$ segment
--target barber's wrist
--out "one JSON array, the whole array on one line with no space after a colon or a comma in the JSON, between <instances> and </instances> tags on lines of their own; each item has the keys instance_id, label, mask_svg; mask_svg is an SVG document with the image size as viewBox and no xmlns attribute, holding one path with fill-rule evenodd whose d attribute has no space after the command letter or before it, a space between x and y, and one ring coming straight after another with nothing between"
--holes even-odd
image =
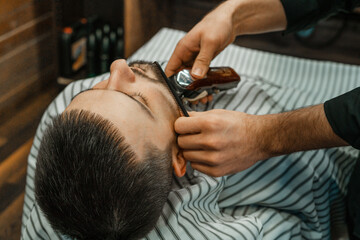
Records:
<instances>
[{"instance_id":1,"label":"barber's wrist","mask_svg":"<svg viewBox=\"0 0 360 240\"><path fill-rule=\"evenodd\" d=\"M244 26L244 22L249 18L252 13L251 14L251 9L252 1L254 0L230 0L226 2L230 3L228 5L229 9L231 9L231 13L232 23L235 35L237 36L241 35L246 34Z\"/></svg>"},{"instance_id":2,"label":"barber's wrist","mask_svg":"<svg viewBox=\"0 0 360 240\"><path fill-rule=\"evenodd\" d=\"M294 152L301 151L323 148L326 148L349 145L334 133L326 118L322 104L312 106L287 112L282 113L265 115L261 116L262 120L259 125L259 130L262 135L262 141L260 145L269 157L287 154Z\"/></svg>"},{"instance_id":3,"label":"barber's wrist","mask_svg":"<svg viewBox=\"0 0 360 240\"><path fill-rule=\"evenodd\" d=\"M227 0L219 5L219 6L213 11L217 13L217 17L219 21L225 20L223 21L227 23L227 24L231 24L232 30L234 37L238 36L237 35L237 30L235 25L237 24L236 20L239 20L235 17L238 15L238 10L240 6L244 0L231 0ZM249 1L247 0L245 0L245 1Z\"/></svg>"},{"instance_id":4,"label":"barber's wrist","mask_svg":"<svg viewBox=\"0 0 360 240\"><path fill-rule=\"evenodd\" d=\"M275 144L274 139L274 127L276 127L276 120L275 116L271 115L255 115L239 112L238 111L239 116L238 119L240 119L238 129L240 129L239 135L240 135L242 139L240 142L242 146L248 149L248 150L256 161L263 160L279 155L280 148L278 140Z\"/></svg>"},{"instance_id":5,"label":"barber's wrist","mask_svg":"<svg viewBox=\"0 0 360 240\"><path fill-rule=\"evenodd\" d=\"M260 154L261 154L263 159L265 159L276 156L280 155L284 152L284 147L277 133L277 129L280 123L278 114L270 114L268 115L263 115L257 116L257 125L256 129L257 129L256 133L259 150Z\"/></svg>"},{"instance_id":6,"label":"barber's wrist","mask_svg":"<svg viewBox=\"0 0 360 240\"><path fill-rule=\"evenodd\" d=\"M267 32L284 30L286 29L287 21L284 9L280 1L281 0L269 0L265 1L261 0L229 0L225 2L231 11L234 31L236 36L250 34L254 34Z\"/></svg>"}]
</instances>

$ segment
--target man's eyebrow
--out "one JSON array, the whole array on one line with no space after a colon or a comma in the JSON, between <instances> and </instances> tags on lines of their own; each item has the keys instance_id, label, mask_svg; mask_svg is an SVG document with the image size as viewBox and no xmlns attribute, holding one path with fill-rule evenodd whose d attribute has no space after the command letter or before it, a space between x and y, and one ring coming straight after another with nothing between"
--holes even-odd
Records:
<instances>
[{"instance_id":1,"label":"man's eyebrow","mask_svg":"<svg viewBox=\"0 0 360 240\"><path fill-rule=\"evenodd\" d=\"M147 67L148 67L158 75L162 76L161 75L159 70L153 62L144 61L140 60L141 61L135 61L130 63L129 66L134 73L145 78L150 81L157 84L163 84L162 79L160 78L162 80L157 79L151 77L145 73L142 72L135 68L132 68L136 65L147 65ZM142 69L140 66L138 67L141 69Z\"/></svg>"},{"instance_id":2,"label":"man's eyebrow","mask_svg":"<svg viewBox=\"0 0 360 240\"><path fill-rule=\"evenodd\" d=\"M93 88L89 88L91 89L86 89L82 91L81 91L74 96L71 100L71 101L77 96L82 93L92 90L101 90L108 91L106 90L113 91L123 94L128 97L135 101L147 114L150 118L155 119L154 115L153 114L149 109L149 108L132 96L127 94L127 93L122 92L114 89L109 89ZM139 97L141 97L140 95Z\"/></svg>"},{"instance_id":3,"label":"man's eyebrow","mask_svg":"<svg viewBox=\"0 0 360 240\"><path fill-rule=\"evenodd\" d=\"M152 61L140 60L136 60L131 62L127 65L130 66L132 66L136 64L149 64L150 65L154 63Z\"/></svg>"},{"instance_id":4,"label":"man's eyebrow","mask_svg":"<svg viewBox=\"0 0 360 240\"><path fill-rule=\"evenodd\" d=\"M156 84L162 84L160 80L156 79L151 77L145 73L142 72L135 68L131 68L131 69L136 75L146 78L147 80Z\"/></svg>"}]
</instances>

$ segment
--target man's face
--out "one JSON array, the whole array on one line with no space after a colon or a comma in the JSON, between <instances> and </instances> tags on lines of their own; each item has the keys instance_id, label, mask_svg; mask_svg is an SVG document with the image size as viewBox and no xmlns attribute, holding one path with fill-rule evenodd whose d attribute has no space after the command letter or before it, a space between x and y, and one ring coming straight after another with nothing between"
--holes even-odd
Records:
<instances>
[{"instance_id":1,"label":"man's face","mask_svg":"<svg viewBox=\"0 0 360 240\"><path fill-rule=\"evenodd\" d=\"M119 130L125 138L126 142L130 145L140 158L145 155L146 146L150 143L161 150L165 150L169 143L175 144L175 133L173 128L174 122L180 115L180 112L160 73L154 64L149 63L135 62L129 65L123 60L117 60L112 64L109 79L103 81L97 84L90 90L81 93L75 97L66 110L79 109L87 110L94 113L99 114L104 118L111 121Z\"/></svg>"}]
</instances>

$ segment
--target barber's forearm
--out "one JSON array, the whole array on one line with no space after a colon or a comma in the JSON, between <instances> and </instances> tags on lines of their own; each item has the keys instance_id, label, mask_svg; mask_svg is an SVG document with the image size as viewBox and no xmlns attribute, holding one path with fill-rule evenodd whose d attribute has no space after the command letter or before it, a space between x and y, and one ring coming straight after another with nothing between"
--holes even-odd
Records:
<instances>
[{"instance_id":1,"label":"barber's forearm","mask_svg":"<svg viewBox=\"0 0 360 240\"><path fill-rule=\"evenodd\" d=\"M287 23L286 16L282 5L280 0L229 0L225 3L229 10L225 12L231 12L233 21L234 31L236 35L240 35L262 33L267 32L285 30ZM224 5L219 7L225 7Z\"/></svg>"},{"instance_id":2,"label":"barber's forearm","mask_svg":"<svg viewBox=\"0 0 360 240\"><path fill-rule=\"evenodd\" d=\"M281 155L299 151L348 145L346 142L334 133L325 115L323 104L319 104L314 106L283 113L277 114L263 115L262 124L259 133L263 134L262 145L266 151L271 156Z\"/></svg>"}]
</instances>

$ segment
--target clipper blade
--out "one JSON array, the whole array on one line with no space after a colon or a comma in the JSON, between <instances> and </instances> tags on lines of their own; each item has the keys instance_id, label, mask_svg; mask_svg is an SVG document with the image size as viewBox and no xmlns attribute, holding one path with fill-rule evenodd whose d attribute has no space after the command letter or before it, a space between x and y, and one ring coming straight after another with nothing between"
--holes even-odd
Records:
<instances>
[{"instance_id":1,"label":"clipper blade","mask_svg":"<svg viewBox=\"0 0 360 240\"><path fill-rule=\"evenodd\" d=\"M176 94L176 90L169 78L166 75L162 69L162 68L159 63L155 61L154 64L156 65L165 81L168 88L175 101L180 109L184 116L189 117L189 115L180 97Z\"/></svg>"}]
</instances>

